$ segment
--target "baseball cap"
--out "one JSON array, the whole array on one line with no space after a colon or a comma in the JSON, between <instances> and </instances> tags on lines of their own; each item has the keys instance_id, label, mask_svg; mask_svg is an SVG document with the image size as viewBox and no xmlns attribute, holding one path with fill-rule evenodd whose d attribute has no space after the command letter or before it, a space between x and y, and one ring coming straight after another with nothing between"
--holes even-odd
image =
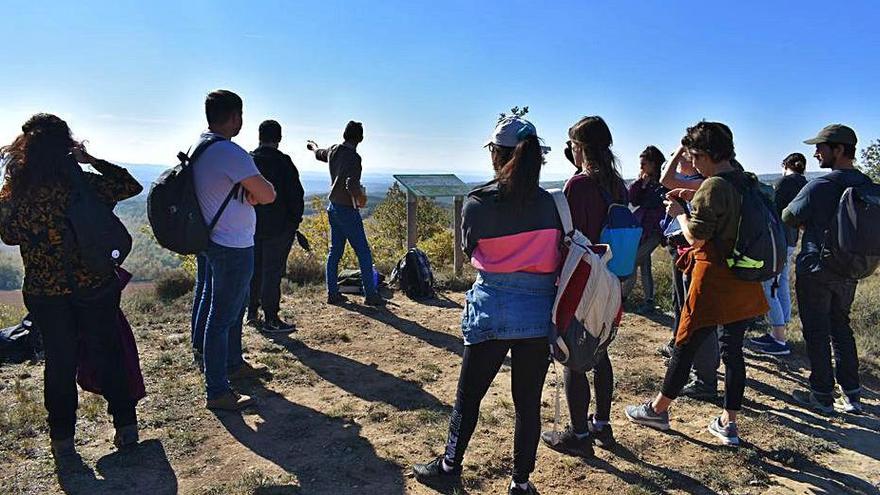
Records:
<instances>
[{"instance_id":1,"label":"baseball cap","mask_svg":"<svg viewBox=\"0 0 880 495\"><path fill-rule=\"evenodd\" d=\"M816 137L804 141L805 144L815 145L816 144L829 143L857 145L857 138L853 129L847 126L840 124L832 124L823 128Z\"/></svg>"},{"instance_id":2,"label":"baseball cap","mask_svg":"<svg viewBox=\"0 0 880 495\"><path fill-rule=\"evenodd\" d=\"M499 146L513 148L520 142L530 135L537 135L537 131L534 125L527 120L517 116L509 116L498 122L490 139L484 146L485 147L491 144ZM541 146L542 152L547 153L550 151L550 147Z\"/></svg>"}]
</instances>

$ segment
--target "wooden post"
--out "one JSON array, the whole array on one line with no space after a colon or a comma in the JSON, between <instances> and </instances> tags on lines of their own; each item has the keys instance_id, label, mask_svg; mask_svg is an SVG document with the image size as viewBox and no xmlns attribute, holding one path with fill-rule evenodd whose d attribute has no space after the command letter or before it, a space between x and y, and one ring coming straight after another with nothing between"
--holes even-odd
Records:
<instances>
[{"instance_id":1,"label":"wooden post","mask_svg":"<svg viewBox=\"0 0 880 495\"><path fill-rule=\"evenodd\" d=\"M417 239L417 197L411 191L407 190L407 250L416 247Z\"/></svg>"},{"instance_id":2,"label":"wooden post","mask_svg":"<svg viewBox=\"0 0 880 495\"><path fill-rule=\"evenodd\" d=\"M453 224L454 236L454 248L453 252L454 256L454 275L457 277L461 276L464 259L464 254L462 248L462 218L463 196L454 196L454 203Z\"/></svg>"}]
</instances>

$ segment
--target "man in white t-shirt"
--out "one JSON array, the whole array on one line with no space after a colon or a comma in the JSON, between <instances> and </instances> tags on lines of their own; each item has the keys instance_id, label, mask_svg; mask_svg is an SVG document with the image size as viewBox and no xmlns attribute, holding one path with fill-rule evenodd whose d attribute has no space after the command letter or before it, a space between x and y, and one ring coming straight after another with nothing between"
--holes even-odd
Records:
<instances>
[{"instance_id":1,"label":"man in white t-shirt","mask_svg":"<svg viewBox=\"0 0 880 495\"><path fill-rule=\"evenodd\" d=\"M201 355L205 377L208 409L238 410L254 403L250 397L238 394L230 386L229 373L240 374L250 368L241 357L242 320L253 270L253 250L256 219L253 205L272 203L275 199L275 189L260 173L249 154L230 140L242 130L242 99L232 91L218 90L207 95L205 107L209 130L202 134L197 145L210 142L193 165L195 190L206 224L220 214L211 233L209 247L199 254L192 323L193 347L197 356Z\"/></svg>"}]
</instances>

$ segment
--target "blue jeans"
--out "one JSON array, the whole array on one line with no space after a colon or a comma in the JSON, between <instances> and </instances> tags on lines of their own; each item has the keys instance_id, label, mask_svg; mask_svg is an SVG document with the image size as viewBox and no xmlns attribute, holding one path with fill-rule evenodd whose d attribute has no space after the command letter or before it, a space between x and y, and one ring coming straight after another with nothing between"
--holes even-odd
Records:
<instances>
[{"instance_id":1,"label":"blue jeans","mask_svg":"<svg viewBox=\"0 0 880 495\"><path fill-rule=\"evenodd\" d=\"M778 285L774 295L772 289L774 281L773 279L766 281L762 283L767 301L770 308L768 315L768 320L773 327L785 326L790 322L792 305L791 298L789 274L790 260L795 249L794 247L788 247L787 256L782 270L778 278Z\"/></svg>"},{"instance_id":2,"label":"blue jeans","mask_svg":"<svg viewBox=\"0 0 880 495\"><path fill-rule=\"evenodd\" d=\"M359 211L352 207L335 204L331 202L327 210L331 232L331 241L326 268L327 289L329 294L338 294L338 266L344 252L346 242L350 243L358 259L361 275L364 294L368 296L379 295L373 277L373 260Z\"/></svg>"},{"instance_id":3,"label":"blue jeans","mask_svg":"<svg viewBox=\"0 0 880 495\"><path fill-rule=\"evenodd\" d=\"M235 369L243 364L241 340L243 316L249 292L249 286L253 270L253 248L229 248L212 243L200 257L204 257L203 270L202 294L196 314L197 324L203 317L205 322L203 329L203 357L207 396L209 400L219 397L230 390L227 374L227 370ZM194 332L197 340L199 329L196 324Z\"/></svg>"}]
</instances>

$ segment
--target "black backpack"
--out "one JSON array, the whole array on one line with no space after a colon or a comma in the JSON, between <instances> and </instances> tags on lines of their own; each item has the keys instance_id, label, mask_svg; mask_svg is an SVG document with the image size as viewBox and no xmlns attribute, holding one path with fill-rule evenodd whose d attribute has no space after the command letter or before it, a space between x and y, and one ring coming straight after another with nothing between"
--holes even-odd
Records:
<instances>
[{"instance_id":1,"label":"black backpack","mask_svg":"<svg viewBox=\"0 0 880 495\"><path fill-rule=\"evenodd\" d=\"M113 212L113 205L109 205L102 201L86 181L83 170L75 164L70 173L71 182L70 197L66 212L66 219L74 238L67 241L72 244L71 249L75 249L86 268L93 273L108 276L114 273L116 268L122 264L131 251L132 245L132 238L123 224Z\"/></svg>"},{"instance_id":2,"label":"black backpack","mask_svg":"<svg viewBox=\"0 0 880 495\"><path fill-rule=\"evenodd\" d=\"M212 136L197 145L190 156L182 152L178 153L179 164L173 168L166 171L152 184L147 200L148 219L155 238L161 246L176 253L187 255L200 253L208 247L210 240L210 234L229 202L238 192L240 185L236 184L229 193L210 223L206 225L195 191L193 165L198 157L211 145L225 138Z\"/></svg>"},{"instance_id":3,"label":"black backpack","mask_svg":"<svg viewBox=\"0 0 880 495\"><path fill-rule=\"evenodd\" d=\"M761 282L772 279L780 273L784 265L787 254L787 242L784 226L770 198L762 191L758 180L753 176L744 175L742 180L734 180L721 176L735 187L742 196L741 213L738 225L736 242L726 261L728 266L738 278L748 281L757 281Z\"/></svg>"},{"instance_id":4,"label":"black backpack","mask_svg":"<svg viewBox=\"0 0 880 495\"><path fill-rule=\"evenodd\" d=\"M847 186L829 177L818 178L834 183L844 189L829 228L826 232L821 253L821 264L835 273L853 279L861 279L871 275L880 264L880 199L880 186L867 179L859 185Z\"/></svg>"},{"instance_id":5,"label":"black backpack","mask_svg":"<svg viewBox=\"0 0 880 495\"><path fill-rule=\"evenodd\" d=\"M20 323L11 327L0 329L0 361L15 363L19 363L30 360L41 359L43 352L41 335L33 324L29 316L25 316Z\"/></svg>"},{"instance_id":6,"label":"black backpack","mask_svg":"<svg viewBox=\"0 0 880 495\"><path fill-rule=\"evenodd\" d=\"M416 300L429 298L435 296L434 285L434 279L429 260L426 254L417 248L412 248L400 259L392 273L392 284L396 282L399 283L399 288L410 298Z\"/></svg>"}]
</instances>

